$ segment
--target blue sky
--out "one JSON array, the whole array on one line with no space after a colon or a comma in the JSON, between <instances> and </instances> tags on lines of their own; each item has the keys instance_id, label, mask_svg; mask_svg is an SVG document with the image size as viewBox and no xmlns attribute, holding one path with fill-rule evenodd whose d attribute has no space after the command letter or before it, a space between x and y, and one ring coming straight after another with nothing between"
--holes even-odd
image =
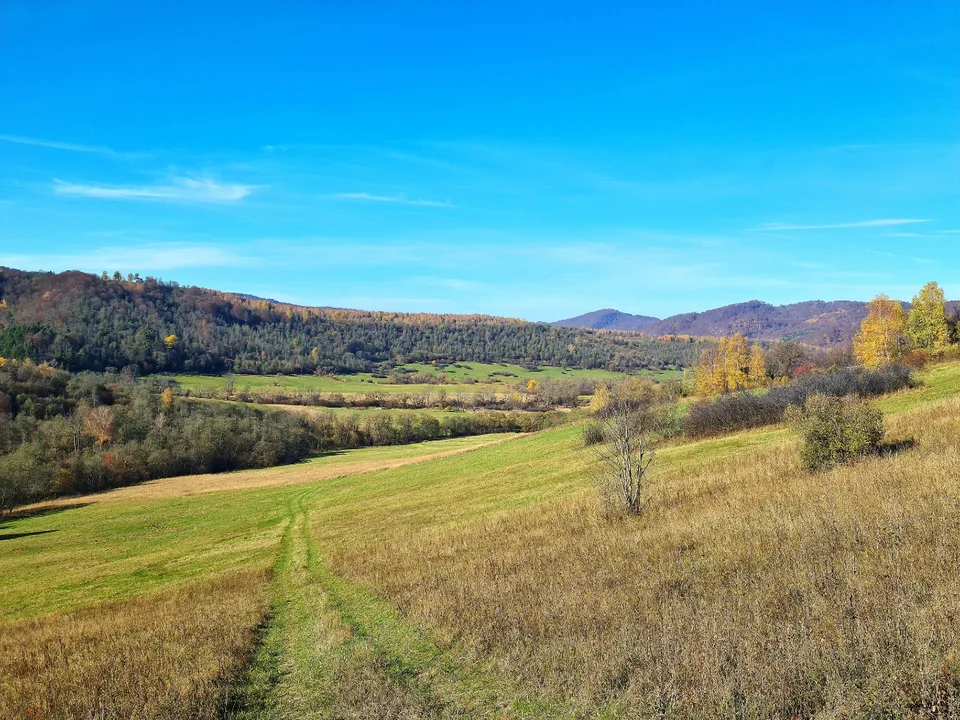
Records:
<instances>
[{"instance_id":1,"label":"blue sky","mask_svg":"<svg viewBox=\"0 0 960 720\"><path fill-rule=\"evenodd\" d=\"M907 299L926 281L936 278L954 298L960 291L960 3L944 1L767 3L374 3L327 2L221 3L28 2L0 0L0 264L28 269L118 270L308 304L426 312L481 312L547 321L603 307L662 316L756 298L781 303L810 299L868 299L879 291Z\"/></svg>"}]
</instances>

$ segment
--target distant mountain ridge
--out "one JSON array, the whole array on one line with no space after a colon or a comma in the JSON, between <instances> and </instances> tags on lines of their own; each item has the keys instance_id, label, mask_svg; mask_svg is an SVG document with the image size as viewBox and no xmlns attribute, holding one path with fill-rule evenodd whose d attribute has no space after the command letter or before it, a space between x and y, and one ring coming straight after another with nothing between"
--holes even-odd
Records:
<instances>
[{"instance_id":1,"label":"distant mountain ridge","mask_svg":"<svg viewBox=\"0 0 960 720\"><path fill-rule=\"evenodd\" d=\"M640 331L652 336L671 335L688 335L702 337L717 337L740 332L752 339L775 341L794 340L807 344L822 347L845 344L851 342L867 312L867 303L858 301L809 301L777 306L758 300L753 300L704 311L680 314L660 320L642 315L634 315L611 309L601 310L552 323L557 326L628 331ZM955 301L947 304L950 312L958 305ZM905 308L911 307L908 303L903 303Z\"/></svg>"},{"instance_id":2,"label":"distant mountain ridge","mask_svg":"<svg viewBox=\"0 0 960 720\"><path fill-rule=\"evenodd\" d=\"M660 322L660 319L652 316L634 315L613 309L602 309L571 318L551 323L555 326L562 327L635 331L643 330L653 324Z\"/></svg>"}]
</instances>

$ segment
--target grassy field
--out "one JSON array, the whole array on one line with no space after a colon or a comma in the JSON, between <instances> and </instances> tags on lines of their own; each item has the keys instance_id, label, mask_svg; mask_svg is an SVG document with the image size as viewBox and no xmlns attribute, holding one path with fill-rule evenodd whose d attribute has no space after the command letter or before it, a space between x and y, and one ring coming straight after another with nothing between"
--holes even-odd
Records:
<instances>
[{"instance_id":1,"label":"grassy field","mask_svg":"<svg viewBox=\"0 0 960 720\"><path fill-rule=\"evenodd\" d=\"M569 378L616 382L623 374L604 370L546 367L530 370L515 365L474 363L470 362L438 368L425 363L402 366L415 372L434 376L445 375L449 382L442 384L392 384L389 379L377 378L368 373L336 376L290 375L259 376L255 375L234 375L235 390L240 391L248 389L252 392L272 392L279 391L337 393L348 394L378 392L399 393L438 393L441 389L449 393L472 393L484 391L505 392L521 381ZM173 376L184 390L224 390L225 379L221 376L184 374ZM662 371L644 371L638 374L658 380L678 378L683 374L679 371L666 370Z\"/></svg>"},{"instance_id":2,"label":"grassy field","mask_svg":"<svg viewBox=\"0 0 960 720\"><path fill-rule=\"evenodd\" d=\"M667 447L658 456L649 512L640 521L606 521L588 479L590 456L580 449L576 426L524 436L491 437L352 451L285 468L163 481L52 505L0 525L0 613L4 631L0 654L0 717L87 717L79 706L99 708L97 717L128 717L137 697L148 698L155 717L520 717L950 717L960 711L960 589L960 363L932 368L923 387L880 399L891 440L907 449L813 476L801 470L792 433L780 426ZM133 659L104 673L109 654ZM197 662L179 662L190 649ZM145 642L151 651L134 662ZM183 628L169 622L182 613Z\"/></svg>"}]
</instances>

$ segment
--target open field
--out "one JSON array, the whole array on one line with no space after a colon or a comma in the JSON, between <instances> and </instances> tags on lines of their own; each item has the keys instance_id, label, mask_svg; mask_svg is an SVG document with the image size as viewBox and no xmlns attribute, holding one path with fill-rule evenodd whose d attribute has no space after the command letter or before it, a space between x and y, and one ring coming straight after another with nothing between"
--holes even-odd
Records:
<instances>
[{"instance_id":1,"label":"open field","mask_svg":"<svg viewBox=\"0 0 960 720\"><path fill-rule=\"evenodd\" d=\"M507 392L520 381L570 378L613 382L624 377L623 373L590 369L566 369L555 367L542 367L537 370L529 370L516 365L475 363L469 362L450 365L440 369L428 364L416 364L403 366L415 372L434 376L445 375L450 381L442 384L398 384L384 378L378 378L369 373L335 376L293 375L237 375L233 377L236 391L267 392L287 391L356 394L375 392L402 393L436 393L442 390L448 393ZM184 390L223 390L225 381L222 376L183 374L172 376ZM683 374L679 371L666 370L662 371L644 371L638 374L658 380L678 378Z\"/></svg>"},{"instance_id":2,"label":"open field","mask_svg":"<svg viewBox=\"0 0 960 720\"><path fill-rule=\"evenodd\" d=\"M41 701L47 714L82 718L57 694L37 700L41 687L16 682L48 650L53 626L75 639L81 622L86 634L59 647L45 674L54 688L70 682L85 647L85 667L98 667L97 652L129 653L151 633L164 640L149 661L155 668L171 668L187 642L199 648L203 666L185 668L177 686L203 706L239 717L526 717L938 717L960 712L960 589L960 363L930 369L924 386L875 401L888 413L888 437L904 449L815 476L801 470L792 433L780 426L665 447L658 456L650 510L642 520L608 522L599 511L575 425L525 436L489 437L352 451L295 466L196 478L170 479L68 503L0 525L0 614L25 660L0 665L0 716ZM175 604L189 592L191 608L234 603L236 640L174 633L159 616L148 629L134 623L118 636L113 618L142 614L143 603ZM122 717L136 686L119 670L89 691L116 696L102 717ZM270 593L269 614L253 588L251 604L237 607L230 592L205 583L250 582ZM236 660L265 616L252 662L238 679Z\"/></svg>"}]
</instances>

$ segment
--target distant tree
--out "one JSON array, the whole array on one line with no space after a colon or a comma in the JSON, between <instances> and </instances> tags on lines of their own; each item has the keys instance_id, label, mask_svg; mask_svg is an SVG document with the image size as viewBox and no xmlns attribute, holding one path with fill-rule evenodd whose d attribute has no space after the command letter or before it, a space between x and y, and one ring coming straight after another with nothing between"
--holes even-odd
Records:
<instances>
[{"instance_id":1,"label":"distant tree","mask_svg":"<svg viewBox=\"0 0 960 720\"><path fill-rule=\"evenodd\" d=\"M114 439L115 429L115 413L113 407L109 406L101 406L91 409L84 420L84 431L95 440L98 448L102 448L106 443L110 442Z\"/></svg>"},{"instance_id":2,"label":"distant tree","mask_svg":"<svg viewBox=\"0 0 960 720\"><path fill-rule=\"evenodd\" d=\"M794 342L781 342L773 345L766 354L766 374L772 378L791 377L795 370L809 361L809 353L800 345Z\"/></svg>"},{"instance_id":3,"label":"distant tree","mask_svg":"<svg viewBox=\"0 0 960 720\"><path fill-rule=\"evenodd\" d=\"M174 334L169 334L171 335L166 336L163 341L165 346L168 350L173 349L176 345L178 341L178 337Z\"/></svg>"},{"instance_id":4,"label":"distant tree","mask_svg":"<svg viewBox=\"0 0 960 720\"><path fill-rule=\"evenodd\" d=\"M168 387L163 389L160 396L161 404L164 409L169 409L173 407L174 401L174 396L172 388Z\"/></svg>"},{"instance_id":5,"label":"distant tree","mask_svg":"<svg viewBox=\"0 0 960 720\"><path fill-rule=\"evenodd\" d=\"M889 299L886 295L880 294L868 304L868 314L862 322L861 329L854 338L854 352L857 362L869 368L876 368L895 363L901 359L906 341L906 313L900 303Z\"/></svg>"},{"instance_id":6,"label":"distant tree","mask_svg":"<svg viewBox=\"0 0 960 720\"><path fill-rule=\"evenodd\" d=\"M745 336L741 332L732 336L720 338L715 346L708 347L703 350L696 371L696 380L697 394L703 396L717 395L749 387L750 354Z\"/></svg>"},{"instance_id":7,"label":"distant tree","mask_svg":"<svg viewBox=\"0 0 960 720\"><path fill-rule=\"evenodd\" d=\"M749 387L754 388L764 387L767 383L765 354L761 346L757 342L751 346L749 355L747 379Z\"/></svg>"},{"instance_id":8,"label":"distant tree","mask_svg":"<svg viewBox=\"0 0 960 720\"><path fill-rule=\"evenodd\" d=\"M603 411L609 404L610 400L610 391L606 384L600 383L595 386L594 393L589 406L591 411L595 413Z\"/></svg>"},{"instance_id":9,"label":"distant tree","mask_svg":"<svg viewBox=\"0 0 960 720\"><path fill-rule=\"evenodd\" d=\"M704 347L695 370L695 386L697 395L704 397L721 394L726 391L726 378L724 360L720 345Z\"/></svg>"},{"instance_id":10,"label":"distant tree","mask_svg":"<svg viewBox=\"0 0 960 720\"><path fill-rule=\"evenodd\" d=\"M732 391L738 390L748 386L749 353L746 337L742 333L738 333L725 339L725 357L726 391Z\"/></svg>"},{"instance_id":11,"label":"distant tree","mask_svg":"<svg viewBox=\"0 0 960 720\"><path fill-rule=\"evenodd\" d=\"M936 282L929 282L921 289L919 294L913 297L913 308L909 314L907 321L907 333L913 347L923 350L936 350L947 346L950 342L950 329L947 319L944 292Z\"/></svg>"}]
</instances>

